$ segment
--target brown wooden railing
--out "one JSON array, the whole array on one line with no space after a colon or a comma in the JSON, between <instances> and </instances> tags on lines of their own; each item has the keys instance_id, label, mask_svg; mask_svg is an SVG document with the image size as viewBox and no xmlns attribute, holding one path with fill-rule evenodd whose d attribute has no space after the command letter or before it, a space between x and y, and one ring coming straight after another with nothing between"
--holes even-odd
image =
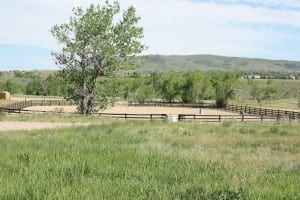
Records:
<instances>
[{"instance_id":1,"label":"brown wooden railing","mask_svg":"<svg viewBox=\"0 0 300 200\"><path fill-rule=\"evenodd\" d=\"M182 107L199 108L215 108L215 105L211 103L191 103L175 102L171 102L153 101L129 101L128 104L128 106L154 106L171 107Z\"/></svg>"},{"instance_id":2,"label":"brown wooden railing","mask_svg":"<svg viewBox=\"0 0 300 200\"><path fill-rule=\"evenodd\" d=\"M129 119L135 119L154 120L161 120L169 118L167 114L141 114L123 113L104 113L100 112L98 113L94 113L93 116L98 116L110 118ZM45 111L37 110L19 109L13 109L0 108L0 110L1 112L1 109L4 109L4 112L13 113L31 114L46 113L66 114L72 115L75 114L79 114L77 113L68 112L58 111Z\"/></svg>"},{"instance_id":3,"label":"brown wooden railing","mask_svg":"<svg viewBox=\"0 0 300 200\"><path fill-rule=\"evenodd\" d=\"M227 105L224 109L228 111L235 112L239 113L242 112L246 114L261 116L267 116L279 118L290 119L300 119L300 112L292 111L277 109L271 109L255 107L244 106L234 105Z\"/></svg>"},{"instance_id":4,"label":"brown wooden railing","mask_svg":"<svg viewBox=\"0 0 300 200\"><path fill-rule=\"evenodd\" d=\"M193 115L185 114L182 114L178 115L178 121L190 121L209 122L220 122L227 121L246 122L274 122L282 120L280 119L275 117L271 117L260 115L262 116L244 115Z\"/></svg>"},{"instance_id":5,"label":"brown wooden railing","mask_svg":"<svg viewBox=\"0 0 300 200\"><path fill-rule=\"evenodd\" d=\"M227 105L224 109L231 112L242 113L239 115L184 115L182 114L178 115L178 120L181 121L193 120L202 121L215 121L220 122L225 120L242 121L269 121L273 120L277 121L282 120L300 120L300 112L291 111L276 109L271 109L234 105ZM23 109L33 106L56 106L75 105L75 101L57 100L30 100L28 101L17 102L0 108L0 112L17 113L44 113L50 111L39 111L27 110ZM208 108L214 108L213 104L206 103L192 104L186 104L178 102L176 103L171 103L155 101L148 101L138 102L130 101L128 104L131 106L158 106L181 107ZM115 118L134 119L166 119L168 116L165 114L139 114L101 113L96 113L96 115L107 117ZM51 113L65 113L60 111L55 111Z\"/></svg>"},{"instance_id":6,"label":"brown wooden railing","mask_svg":"<svg viewBox=\"0 0 300 200\"><path fill-rule=\"evenodd\" d=\"M94 115L98 115L104 117L115 118L132 119L141 119L152 120L163 119L167 119L167 115L165 114L137 114L119 113L97 113Z\"/></svg>"},{"instance_id":7,"label":"brown wooden railing","mask_svg":"<svg viewBox=\"0 0 300 200\"><path fill-rule=\"evenodd\" d=\"M15 102L15 103L3 106L2 109L4 108L7 109L23 109L28 107L37 106L60 106L71 105L75 105L75 103L74 101L58 100L31 100L27 101ZM1 112L1 107L0 110Z\"/></svg>"}]
</instances>

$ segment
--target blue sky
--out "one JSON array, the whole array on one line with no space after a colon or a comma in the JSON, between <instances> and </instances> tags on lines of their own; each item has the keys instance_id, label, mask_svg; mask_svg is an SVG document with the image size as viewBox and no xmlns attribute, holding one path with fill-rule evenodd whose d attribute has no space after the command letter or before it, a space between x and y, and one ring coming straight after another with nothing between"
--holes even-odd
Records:
<instances>
[{"instance_id":1,"label":"blue sky","mask_svg":"<svg viewBox=\"0 0 300 200\"><path fill-rule=\"evenodd\" d=\"M137 8L138 13L141 17L140 25L144 27L144 37L143 41L149 48L143 54L162 54L166 55L183 54L208 54L273 59L300 60L300 0L162 0L119 0L123 8L133 5ZM0 70L7 70L58 69L51 55L51 51L58 51L59 47L49 30L54 24L67 22L73 6L87 6L91 3L100 3L104 0L50 0L0 0Z\"/></svg>"}]
</instances>

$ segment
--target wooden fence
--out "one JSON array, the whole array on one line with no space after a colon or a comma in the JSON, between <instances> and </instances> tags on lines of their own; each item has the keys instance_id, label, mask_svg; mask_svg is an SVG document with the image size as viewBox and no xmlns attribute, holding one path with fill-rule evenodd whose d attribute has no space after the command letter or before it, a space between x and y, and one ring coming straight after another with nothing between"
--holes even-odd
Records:
<instances>
[{"instance_id":1,"label":"wooden fence","mask_svg":"<svg viewBox=\"0 0 300 200\"><path fill-rule=\"evenodd\" d=\"M0 107L0 112L11 113L21 113L21 109L14 109L2 107Z\"/></svg>"},{"instance_id":2,"label":"wooden fence","mask_svg":"<svg viewBox=\"0 0 300 200\"><path fill-rule=\"evenodd\" d=\"M128 104L128 106L153 106L170 107L182 107L199 108L215 108L215 105L211 103L191 103L175 102L171 102L153 101L129 101Z\"/></svg>"},{"instance_id":3,"label":"wooden fence","mask_svg":"<svg viewBox=\"0 0 300 200\"><path fill-rule=\"evenodd\" d=\"M139 119L152 120L156 120L167 119L167 115L165 114L133 114L121 113L123 114L117 113L96 113L95 115L101 116L104 117L114 118L131 119Z\"/></svg>"},{"instance_id":4,"label":"wooden fence","mask_svg":"<svg viewBox=\"0 0 300 200\"><path fill-rule=\"evenodd\" d=\"M284 119L292 119L297 120L295 119L300 119L300 112L290 111L278 109L270 109L255 107L244 106L232 105L227 105L224 109L232 112L236 112L238 113L242 112L246 114L253 115L262 116L267 116L279 118Z\"/></svg>"},{"instance_id":5,"label":"wooden fence","mask_svg":"<svg viewBox=\"0 0 300 200\"><path fill-rule=\"evenodd\" d=\"M178 117L178 121L190 121L209 122L221 122L226 121L245 122L276 122L282 120L279 118L266 116L260 115L262 116L244 115L194 115L180 114Z\"/></svg>"},{"instance_id":6,"label":"wooden fence","mask_svg":"<svg viewBox=\"0 0 300 200\"><path fill-rule=\"evenodd\" d=\"M104 113L100 112L98 113L94 113L93 116L98 116L110 118L129 119L134 119L143 120L141 119L148 120L161 120L169 118L167 114L139 114L119 113ZM50 113L59 114L74 115L78 115L78 113L67 112L55 111L44 111L38 110L18 109L14 109L0 108L0 111L5 112L11 113L28 114Z\"/></svg>"},{"instance_id":7,"label":"wooden fence","mask_svg":"<svg viewBox=\"0 0 300 200\"><path fill-rule=\"evenodd\" d=\"M190 120L201 121L207 121L211 122L213 121L220 122L225 120L240 121L269 121L292 120L300 120L300 114L299 112L275 109L269 109L253 107L245 106L231 105L227 105L225 110L233 112L242 113L242 115L187 115L179 114L177 121L186 121ZM75 105L75 101L57 100L30 100L28 101L17 102L0 108L0 112L17 113L25 113L29 114L34 113L44 113L48 111L39 111L27 110L23 109L25 108L33 106L56 106ZM213 104L206 103L192 104L185 104L180 102L172 103L163 102L155 101L144 101L142 102L130 101L127 103L131 106L158 106L181 107L204 108L214 108ZM101 113L96 113L96 115L107 117L115 118L134 119L165 119L169 116L165 114L139 114ZM55 111L54 113L63 113L65 112ZM70 114L75 114L73 113L67 113Z\"/></svg>"},{"instance_id":8,"label":"wooden fence","mask_svg":"<svg viewBox=\"0 0 300 200\"><path fill-rule=\"evenodd\" d=\"M71 105L75 105L75 103L74 101L58 100L30 100L28 101L24 101L18 102L4 106L5 107L0 108L0 112L2 108L8 109L12 109L10 110L17 109L23 109L28 107L37 106L62 106Z\"/></svg>"}]
</instances>

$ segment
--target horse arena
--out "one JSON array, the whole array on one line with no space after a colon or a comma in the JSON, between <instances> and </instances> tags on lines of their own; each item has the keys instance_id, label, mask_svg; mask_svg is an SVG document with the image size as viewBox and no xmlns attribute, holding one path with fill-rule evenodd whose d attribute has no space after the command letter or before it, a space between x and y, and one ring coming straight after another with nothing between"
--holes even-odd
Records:
<instances>
[{"instance_id":1,"label":"horse arena","mask_svg":"<svg viewBox=\"0 0 300 200\"><path fill-rule=\"evenodd\" d=\"M178 107L174 107L152 106L136 106L120 105L116 105L100 112L106 113L133 114L164 114L171 115L188 114L195 115L199 114L199 108ZM40 111L53 112L58 111L66 113L72 113L76 112L76 106L32 106L34 107L29 107L25 110ZM234 115L233 113L215 109L202 109L202 114L207 115Z\"/></svg>"},{"instance_id":2,"label":"horse arena","mask_svg":"<svg viewBox=\"0 0 300 200\"><path fill-rule=\"evenodd\" d=\"M249 114L244 115L243 112L234 112L235 110L231 112L219 109L195 107L186 107L183 105L177 106L155 105L149 105L129 104L122 102L117 102L114 107L110 107L105 110L101 110L94 114L105 117L129 119L145 119L149 120L156 119L168 119L173 122L182 121L214 122L228 121L245 122L243 121L252 122L278 122L280 118L271 117L259 115ZM57 104L47 103L48 100L42 99L35 106L31 103L29 107L25 106L20 110L19 108L19 113L35 114L44 113L76 114L77 110L77 106L73 105ZM63 127L77 125L87 125L90 123L68 123L46 122L10 122L0 121L0 131L17 130L27 130L47 128Z\"/></svg>"},{"instance_id":3,"label":"horse arena","mask_svg":"<svg viewBox=\"0 0 300 200\"><path fill-rule=\"evenodd\" d=\"M118 105L114 106L100 112L106 113L133 114L165 114L175 116L181 114L188 114L195 115L199 114L199 108L175 107L167 107L145 106L138 106ZM46 122L32 122L0 121L0 131L20 130L25 131L37 129L47 129L52 128L67 127L75 125L87 125L84 123L68 123ZM28 107L24 110L29 110L34 113L45 112L55 112L72 113L76 113L76 106L35 106L31 107ZM202 114L209 115L235 115L232 113L223 111L215 109L202 109Z\"/></svg>"}]
</instances>

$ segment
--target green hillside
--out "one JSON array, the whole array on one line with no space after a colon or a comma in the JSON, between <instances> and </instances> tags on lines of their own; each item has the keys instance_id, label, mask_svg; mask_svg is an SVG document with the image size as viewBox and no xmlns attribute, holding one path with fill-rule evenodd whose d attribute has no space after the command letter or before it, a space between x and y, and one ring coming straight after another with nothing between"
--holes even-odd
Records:
<instances>
[{"instance_id":1,"label":"green hillside","mask_svg":"<svg viewBox=\"0 0 300 200\"><path fill-rule=\"evenodd\" d=\"M300 61L271 60L263 59L244 58L234 57L229 57L210 55L185 55L187 56L179 55L166 56L160 55L147 55L142 58L141 65L143 71L164 71L179 70L183 71L194 70L231 70L254 71L261 71L284 72L300 72Z\"/></svg>"}]
</instances>

